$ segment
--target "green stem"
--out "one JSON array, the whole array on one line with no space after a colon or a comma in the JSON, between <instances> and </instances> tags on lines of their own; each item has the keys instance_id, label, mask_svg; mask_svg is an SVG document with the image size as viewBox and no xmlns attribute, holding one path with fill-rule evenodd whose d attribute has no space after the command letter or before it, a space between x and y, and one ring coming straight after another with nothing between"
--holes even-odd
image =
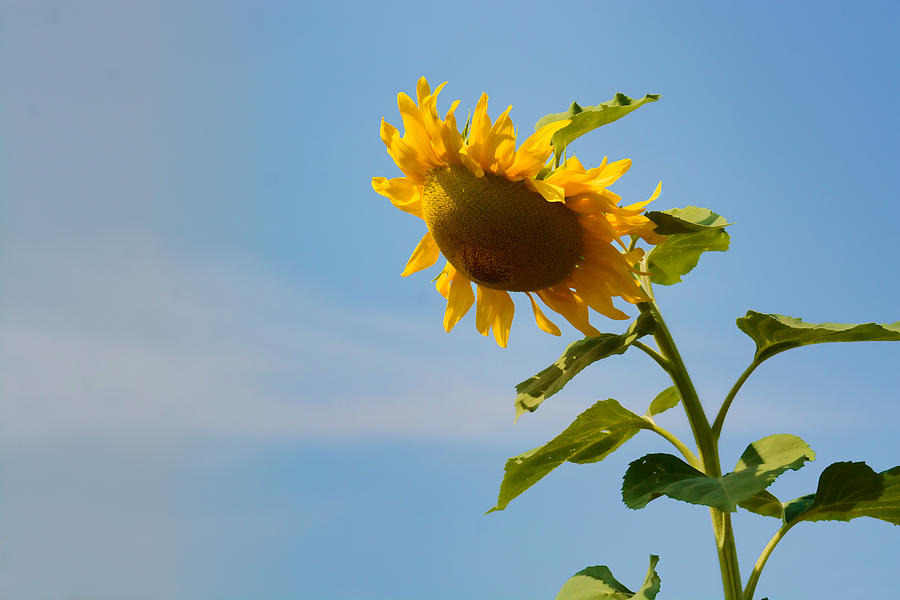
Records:
<instances>
[{"instance_id":1,"label":"green stem","mask_svg":"<svg viewBox=\"0 0 900 600\"><path fill-rule=\"evenodd\" d=\"M638 307L642 313L652 315L655 325L653 336L659 349L659 354L667 361L664 367L679 391L700 455L704 470L710 476L717 477L721 475L718 463L718 452L711 435L710 426L698 396L669 330L655 302L639 302Z\"/></svg>"},{"instance_id":2,"label":"green stem","mask_svg":"<svg viewBox=\"0 0 900 600\"><path fill-rule=\"evenodd\" d=\"M741 586L740 573L730 513L724 512L711 508L710 512L717 546L717 550L725 595L726 600L745 600Z\"/></svg>"},{"instance_id":3,"label":"green stem","mask_svg":"<svg viewBox=\"0 0 900 600\"><path fill-rule=\"evenodd\" d=\"M712 434L715 440L718 440L722 430L727 413L736 395L744 383L750 375L760 363L754 360L739 377L728 393L722 404L712 427Z\"/></svg>"},{"instance_id":4,"label":"green stem","mask_svg":"<svg viewBox=\"0 0 900 600\"><path fill-rule=\"evenodd\" d=\"M655 302L651 300L637 305L641 312L652 317L656 326L653 333L660 354L667 362L659 364L667 371L678 390L699 452L699 461L704 472L711 477L721 477L721 469L717 441L713 434L706 414L671 334ZM725 600L744 600L730 514L711 508L711 514L724 590ZM649 294L649 285L645 283L645 288Z\"/></svg>"},{"instance_id":5,"label":"green stem","mask_svg":"<svg viewBox=\"0 0 900 600\"><path fill-rule=\"evenodd\" d=\"M647 354L656 362L668 373L672 367L671 363L656 351L638 340L631 343L631 345L641 350Z\"/></svg>"},{"instance_id":6,"label":"green stem","mask_svg":"<svg viewBox=\"0 0 900 600\"><path fill-rule=\"evenodd\" d=\"M794 521L793 523L789 523L782 526L771 539L763 550L756 563L748 579L744 594L745 600L752 600L755 589L762 571L769 557L772 553L779 542L785 535L798 521Z\"/></svg>"},{"instance_id":7,"label":"green stem","mask_svg":"<svg viewBox=\"0 0 900 600\"><path fill-rule=\"evenodd\" d=\"M643 416L642 419L647 422L651 430L658 434L671 443L685 458L690 465L699 470L703 468L699 460L690 449L676 436L667 430L656 424L650 416Z\"/></svg>"}]
</instances>

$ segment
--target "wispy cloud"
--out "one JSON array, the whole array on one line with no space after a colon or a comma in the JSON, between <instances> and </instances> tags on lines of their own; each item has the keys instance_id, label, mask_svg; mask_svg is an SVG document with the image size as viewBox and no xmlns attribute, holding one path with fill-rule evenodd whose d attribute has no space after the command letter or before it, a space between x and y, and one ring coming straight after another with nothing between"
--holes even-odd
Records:
<instances>
[{"instance_id":1,"label":"wispy cloud","mask_svg":"<svg viewBox=\"0 0 900 600\"><path fill-rule=\"evenodd\" d=\"M167 251L150 242L109 239L90 243L70 243L53 248L16 245L3 252L2 269L5 289L0 306L0 434L7 443L76 437L140 439L193 434L319 438L372 436L455 437L494 437L500 423L507 430L512 414L509 380L496 390L460 366L472 358L421 351L434 343L435 324L339 305L240 257Z\"/></svg>"}]
</instances>

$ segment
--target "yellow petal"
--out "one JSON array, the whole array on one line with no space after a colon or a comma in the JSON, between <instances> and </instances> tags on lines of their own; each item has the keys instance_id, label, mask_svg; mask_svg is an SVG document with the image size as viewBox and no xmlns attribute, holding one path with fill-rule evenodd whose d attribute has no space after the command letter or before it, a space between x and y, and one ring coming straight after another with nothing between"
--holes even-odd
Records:
<instances>
[{"instance_id":1,"label":"yellow petal","mask_svg":"<svg viewBox=\"0 0 900 600\"><path fill-rule=\"evenodd\" d=\"M564 176L568 174L579 174L587 172L583 165L577 157L573 156L567 158L560 167L554 174L559 173L560 176ZM606 157L601 165L605 165Z\"/></svg>"},{"instance_id":2,"label":"yellow petal","mask_svg":"<svg viewBox=\"0 0 900 600\"><path fill-rule=\"evenodd\" d=\"M598 183L601 183L605 187L609 186L617 180L630 169L632 162L630 159L623 159L621 160L606 164L597 177Z\"/></svg>"},{"instance_id":3,"label":"yellow petal","mask_svg":"<svg viewBox=\"0 0 900 600\"><path fill-rule=\"evenodd\" d=\"M395 207L423 219L421 201L421 187L405 177L389 179L382 177L372 177L372 187L378 193L388 198Z\"/></svg>"},{"instance_id":4,"label":"yellow petal","mask_svg":"<svg viewBox=\"0 0 900 600\"><path fill-rule=\"evenodd\" d=\"M440 166L441 162L434 150L431 137L421 111L411 98L401 92L398 96L398 105L405 131L403 139L419 153L419 161L431 168Z\"/></svg>"},{"instance_id":5,"label":"yellow petal","mask_svg":"<svg viewBox=\"0 0 900 600\"><path fill-rule=\"evenodd\" d=\"M435 88L431 95L434 98L436 98L445 86L447 83L447 81L444 81Z\"/></svg>"},{"instance_id":6,"label":"yellow petal","mask_svg":"<svg viewBox=\"0 0 900 600\"><path fill-rule=\"evenodd\" d=\"M514 180L524 177L533 177L539 172L552 154L553 149L550 143L554 133L571 122L568 120L563 120L545 126L527 138L517 150L514 161L506 171L507 178Z\"/></svg>"},{"instance_id":7,"label":"yellow petal","mask_svg":"<svg viewBox=\"0 0 900 600\"><path fill-rule=\"evenodd\" d=\"M616 233L609 221L602 216L590 215L578 215L578 221L583 231L588 233L593 237L605 243L611 243L616 237Z\"/></svg>"},{"instance_id":8,"label":"yellow petal","mask_svg":"<svg viewBox=\"0 0 900 600\"><path fill-rule=\"evenodd\" d=\"M430 267L435 264L439 256L439 250L429 230L423 237L411 255L401 276L405 277L411 274Z\"/></svg>"},{"instance_id":9,"label":"yellow petal","mask_svg":"<svg viewBox=\"0 0 900 600\"><path fill-rule=\"evenodd\" d=\"M381 128L381 136L387 148L389 154L403 173L419 182L424 182L428 172L432 168L429 162L422 162L420 154L401 138L397 129L382 119Z\"/></svg>"},{"instance_id":10,"label":"yellow petal","mask_svg":"<svg viewBox=\"0 0 900 600\"><path fill-rule=\"evenodd\" d=\"M611 203L608 199L600 195L587 193L576 196L568 196L565 200L567 207L576 212L584 214L592 214L609 212L611 209L615 208L615 204Z\"/></svg>"},{"instance_id":11,"label":"yellow petal","mask_svg":"<svg viewBox=\"0 0 900 600\"><path fill-rule=\"evenodd\" d=\"M448 261L444 268L435 279L435 286L440 295L447 299L449 295L450 283L451 285L450 271L454 269Z\"/></svg>"},{"instance_id":12,"label":"yellow petal","mask_svg":"<svg viewBox=\"0 0 900 600\"><path fill-rule=\"evenodd\" d=\"M485 147L489 139L492 125L491 120L487 113L488 95L483 93L478 102L472 116L467 143L469 157L486 170L489 168L489 161L487 161L484 152Z\"/></svg>"},{"instance_id":13,"label":"yellow petal","mask_svg":"<svg viewBox=\"0 0 900 600\"><path fill-rule=\"evenodd\" d=\"M475 177L484 177L484 170L479 162L475 161L470 155L471 150L470 146L466 146L461 148L458 154L459 161L469 170L477 176Z\"/></svg>"},{"instance_id":14,"label":"yellow petal","mask_svg":"<svg viewBox=\"0 0 900 600\"><path fill-rule=\"evenodd\" d=\"M575 269L572 275L573 286L579 295L592 309L609 318L622 320L629 318L627 314L616 308L613 304L611 295L605 284L603 279L591 276L585 273L580 269Z\"/></svg>"},{"instance_id":15,"label":"yellow petal","mask_svg":"<svg viewBox=\"0 0 900 600\"><path fill-rule=\"evenodd\" d=\"M488 97L486 93L482 93L476 105L470 125L468 142L471 146L474 143L486 143L491 127L491 122L490 118L487 114Z\"/></svg>"},{"instance_id":16,"label":"yellow petal","mask_svg":"<svg viewBox=\"0 0 900 600\"><path fill-rule=\"evenodd\" d=\"M572 293L568 288L547 288L536 292L541 299L549 308L562 316L574 327L587 336L599 336L600 332L590 324L589 319L588 307L577 294Z\"/></svg>"},{"instance_id":17,"label":"yellow petal","mask_svg":"<svg viewBox=\"0 0 900 600\"><path fill-rule=\"evenodd\" d=\"M531 190L539 194L549 202L565 202L565 193L563 187L549 183L545 180L539 180L529 177L524 180L527 187Z\"/></svg>"},{"instance_id":18,"label":"yellow petal","mask_svg":"<svg viewBox=\"0 0 900 600\"><path fill-rule=\"evenodd\" d=\"M445 124L440 118L437 111L437 97L440 92L447 82L443 82L433 92L427 95L420 97L418 102L420 111L423 118L429 135L431 139L431 144L434 151L443 163L448 161L448 153L444 141L444 134ZM454 157L458 148L453 148L449 154ZM455 122L454 124L454 131L458 137L458 132L455 131Z\"/></svg>"},{"instance_id":19,"label":"yellow petal","mask_svg":"<svg viewBox=\"0 0 900 600\"><path fill-rule=\"evenodd\" d=\"M530 293L526 292L529 298L535 318L537 324L540 329L555 336L561 336L561 331L557 326L545 316Z\"/></svg>"},{"instance_id":20,"label":"yellow petal","mask_svg":"<svg viewBox=\"0 0 900 600\"><path fill-rule=\"evenodd\" d=\"M514 314L514 305L507 291L503 290L497 290L477 285L476 327L481 334L486 336L492 329L496 342L502 347L506 348Z\"/></svg>"},{"instance_id":21,"label":"yellow petal","mask_svg":"<svg viewBox=\"0 0 900 600\"><path fill-rule=\"evenodd\" d=\"M662 185L661 181L660 181L651 196L646 202L648 204L653 201L657 199L661 193L661 189Z\"/></svg>"},{"instance_id":22,"label":"yellow petal","mask_svg":"<svg viewBox=\"0 0 900 600\"><path fill-rule=\"evenodd\" d=\"M421 106L425 97L431 95L430 87L425 77L421 76L417 83L417 99L420 106Z\"/></svg>"},{"instance_id":23,"label":"yellow petal","mask_svg":"<svg viewBox=\"0 0 900 600\"><path fill-rule=\"evenodd\" d=\"M496 174L504 174L506 170L512 163L515 157L515 128L509 116L511 105L495 120L483 151L483 159L487 164L483 167Z\"/></svg>"},{"instance_id":24,"label":"yellow petal","mask_svg":"<svg viewBox=\"0 0 900 600\"><path fill-rule=\"evenodd\" d=\"M484 336L488 335L493 318L493 308L491 290L480 285L476 285L477 292L476 315L476 329Z\"/></svg>"},{"instance_id":25,"label":"yellow petal","mask_svg":"<svg viewBox=\"0 0 900 600\"><path fill-rule=\"evenodd\" d=\"M460 102L457 100L451 106L446 115L441 128L441 133L443 144L445 151L443 157L446 161L456 164L460 163L459 153L464 144L464 140L458 130L454 112Z\"/></svg>"},{"instance_id":26,"label":"yellow petal","mask_svg":"<svg viewBox=\"0 0 900 600\"><path fill-rule=\"evenodd\" d=\"M470 281L461 273L457 271L451 266L453 273L449 276L450 282L449 290L447 298L448 302L445 312L443 324L445 331L449 332L456 324L470 309L475 300Z\"/></svg>"},{"instance_id":27,"label":"yellow petal","mask_svg":"<svg viewBox=\"0 0 900 600\"><path fill-rule=\"evenodd\" d=\"M492 326L495 339L499 346L503 348L507 348L507 345L515 310L514 304L508 292L501 290L495 290L494 311L494 319Z\"/></svg>"}]
</instances>

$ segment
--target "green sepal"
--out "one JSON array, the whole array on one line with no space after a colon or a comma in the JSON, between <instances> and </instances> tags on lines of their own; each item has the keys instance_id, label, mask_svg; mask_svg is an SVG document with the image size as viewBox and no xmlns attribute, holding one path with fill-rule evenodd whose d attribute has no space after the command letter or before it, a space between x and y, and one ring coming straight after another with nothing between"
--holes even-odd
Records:
<instances>
[{"instance_id":1,"label":"green sepal","mask_svg":"<svg viewBox=\"0 0 900 600\"><path fill-rule=\"evenodd\" d=\"M776 314L764 314L750 310L744 317L738 318L736 322L739 329L753 339L756 344L755 362L759 363L779 353L790 349L813 344L835 342L881 341L900 341L900 321L890 324L878 324L874 323L854 324L823 323L817 324L806 323L799 319Z\"/></svg>"},{"instance_id":2,"label":"green sepal","mask_svg":"<svg viewBox=\"0 0 900 600\"><path fill-rule=\"evenodd\" d=\"M653 416L675 407L681 402L681 396L676 386L670 386L659 393L650 404L647 413L649 416Z\"/></svg>"},{"instance_id":3,"label":"green sepal","mask_svg":"<svg viewBox=\"0 0 900 600\"><path fill-rule=\"evenodd\" d=\"M876 472L864 462L837 462L826 468L820 476L816 493L801 497L784 504L785 522L834 520L845 521L860 517L868 517L885 521L900 526L900 465L879 473Z\"/></svg>"},{"instance_id":4,"label":"green sepal","mask_svg":"<svg viewBox=\"0 0 900 600\"><path fill-rule=\"evenodd\" d=\"M574 376L592 363L614 355L623 354L634 341L652 332L653 322L640 317L635 320L624 334L603 333L596 337L586 337L569 345L556 362L516 386L517 396L515 400L516 418L525 412L534 412L544 400L561 390Z\"/></svg>"},{"instance_id":5,"label":"green sepal","mask_svg":"<svg viewBox=\"0 0 900 600\"><path fill-rule=\"evenodd\" d=\"M688 206L683 209L671 209L664 211L652 211L645 214L656 224L655 232L668 236L666 241L654 247L648 258L647 268L652 282L663 285L672 285L681 281L681 277L695 268L703 252L718 251L727 251L730 243L729 235L723 228L729 224L725 218L707 209L693 206Z\"/></svg>"},{"instance_id":6,"label":"green sepal","mask_svg":"<svg viewBox=\"0 0 900 600\"><path fill-rule=\"evenodd\" d=\"M624 117L644 104L657 101L661 96L657 94L648 94L639 99L631 98L624 94L618 92L614 98L606 102L591 106L582 107L576 102L572 102L568 110L561 113L549 114L541 118L535 125L535 132L547 125L559 121L568 119L572 122L553 134L551 141L554 151L554 165L558 166L568 144L586 133Z\"/></svg>"},{"instance_id":7,"label":"green sepal","mask_svg":"<svg viewBox=\"0 0 900 600\"><path fill-rule=\"evenodd\" d=\"M632 592L615 578L609 568L601 565L589 567L577 573L565 583L554 600L654 600L659 592L661 581L655 569L659 559L657 555L651 555L647 574L641 588L636 592Z\"/></svg>"},{"instance_id":8,"label":"green sepal","mask_svg":"<svg viewBox=\"0 0 900 600\"><path fill-rule=\"evenodd\" d=\"M565 430L544 445L507 460L496 506L487 512L502 510L513 500L553 470L565 462L581 464L601 461L617 449L642 429L650 428L650 424L641 417L620 405L615 399L599 401L579 415Z\"/></svg>"},{"instance_id":9,"label":"green sepal","mask_svg":"<svg viewBox=\"0 0 900 600\"><path fill-rule=\"evenodd\" d=\"M721 477L710 477L676 457L668 454L649 454L631 463L624 477L622 492L624 502L630 508L637 509L642 508L655 498L665 495L678 500L712 507L725 512L734 512L739 503L763 491L780 475L786 471L799 469L809 460L814 460L815 454L801 438L787 434L775 434L748 445L733 471Z\"/></svg>"}]
</instances>

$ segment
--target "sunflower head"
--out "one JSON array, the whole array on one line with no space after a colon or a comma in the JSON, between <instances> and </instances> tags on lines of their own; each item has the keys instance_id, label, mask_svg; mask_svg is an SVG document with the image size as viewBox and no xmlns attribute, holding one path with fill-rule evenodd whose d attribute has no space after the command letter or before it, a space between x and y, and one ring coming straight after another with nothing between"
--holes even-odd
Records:
<instances>
[{"instance_id":1,"label":"sunflower head","mask_svg":"<svg viewBox=\"0 0 900 600\"><path fill-rule=\"evenodd\" d=\"M636 278L635 266L644 254L640 248L628 249L621 238L631 236L655 245L665 238L653 233L654 224L642 215L643 207L659 195L659 186L648 201L621 208L619 196L606 189L630 167L630 161L622 160L587 169L574 157L543 178L539 177L552 153L551 136L570 121L557 121L539 129L516 148L515 130L507 109L493 123L487 114L487 94L482 95L476 106L466 138L459 132L454 114L459 102L454 102L442 119L437 112L436 99L444 83L433 92L424 77L417 84L417 102L401 92L397 97L405 134L382 120L381 137L405 177L393 178L374 177L374 190L390 199L395 206L423 219L428 229L407 263L404 276L432 266L442 253L447 261L435 284L448 303L443 320L448 332L476 303L476 328L485 336L492 330L497 343L505 348L515 310L509 291L527 293L539 328L557 336L561 331L540 311L535 296L587 336L600 334L589 322L588 308L614 319L629 318L612 303L614 295L632 304L647 299Z\"/></svg>"}]
</instances>

